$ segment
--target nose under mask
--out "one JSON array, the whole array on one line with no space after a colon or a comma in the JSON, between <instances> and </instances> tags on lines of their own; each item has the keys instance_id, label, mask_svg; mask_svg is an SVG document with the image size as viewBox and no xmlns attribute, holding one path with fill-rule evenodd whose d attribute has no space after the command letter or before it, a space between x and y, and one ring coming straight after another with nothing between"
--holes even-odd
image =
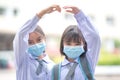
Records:
<instances>
[{"instance_id":1,"label":"nose under mask","mask_svg":"<svg viewBox=\"0 0 120 80\"><path fill-rule=\"evenodd\" d=\"M84 50L83 45L81 46L64 46L63 52L67 55L68 58L76 59L77 58L86 51Z\"/></svg>"},{"instance_id":2,"label":"nose under mask","mask_svg":"<svg viewBox=\"0 0 120 80\"><path fill-rule=\"evenodd\" d=\"M33 56L36 57L40 56L41 54L45 52L46 46L46 44L42 42L43 43L38 43L29 47L27 51Z\"/></svg>"}]
</instances>

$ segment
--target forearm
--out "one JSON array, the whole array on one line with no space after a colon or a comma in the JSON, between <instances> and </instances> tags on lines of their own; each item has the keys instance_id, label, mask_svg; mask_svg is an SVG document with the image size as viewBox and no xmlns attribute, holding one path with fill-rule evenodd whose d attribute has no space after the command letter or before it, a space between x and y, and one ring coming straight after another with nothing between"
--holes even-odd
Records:
<instances>
[{"instance_id":1,"label":"forearm","mask_svg":"<svg viewBox=\"0 0 120 80\"><path fill-rule=\"evenodd\" d=\"M14 49L16 60L17 65L21 64L22 62L25 58L26 54L25 53L28 46L28 41L29 33L33 31L34 31L34 30L37 26L36 25L39 20L39 19L36 15L34 18L30 20L22 26L18 33L16 35L14 40L14 44L12 45L14 45Z\"/></svg>"},{"instance_id":2,"label":"forearm","mask_svg":"<svg viewBox=\"0 0 120 80\"><path fill-rule=\"evenodd\" d=\"M93 68L94 70L94 68L98 60L98 59L100 48L101 43L99 34L93 25L90 21L84 14L82 11L80 12L79 13L75 15L75 17L77 21L79 28L81 31L87 43L87 49L88 47L87 56L88 56L90 61L91 61L92 66L94 66Z\"/></svg>"},{"instance_id":3,"label":"forearm","mask_svg":"<svg viewBox=\"0 0 120 80\"><path fill-rule=\"evenodd\" d=\"M43 17L46 13L46 10L42 10L42 11L36 14L37 15L39 19Z\"/></svg>"},{"instance_id":4,"label":"forearm","mask_svg":"<svg viewBox=\"0 0 120 80\"><path fill-rule=\"evenodd\" d=\"M81 11L79 11L75 16L77 22L79 26L78 26L83 34L84 35L90 35L92 36L93 34L93 37L96 33L98 36L98 33L94 26L85 14ZM84 36L84 37L85 37L86 36ZM92 34L92 35L91 35L91 34Z\"/></svg>"},{"instance_id":5,"label":"forearm","mask_svg":"<svg viewBox=\"0 0 120 80\"><path fill-rule=\"evenodd\" d=\"M100 38L99 34L92 23L91 23L89 19L88 21L88 19L82 11L79 12L79 13L75 15L76 21L77 19L78 26L82 33L84 37L87 42L88 45L88 47L90 43L94 43L92 41L93 40L95 39L97 43L97 40L101 39ZM87 41L91 41L92 42L89 42Z\"/></svg>"}]
</instances>

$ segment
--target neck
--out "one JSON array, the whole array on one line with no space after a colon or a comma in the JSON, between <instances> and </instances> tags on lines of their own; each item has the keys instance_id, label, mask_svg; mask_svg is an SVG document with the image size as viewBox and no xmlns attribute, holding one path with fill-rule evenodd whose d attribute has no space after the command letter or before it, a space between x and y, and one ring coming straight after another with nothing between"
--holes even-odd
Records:
<instances>
[{"instance_id":1,"label":"neck","mask_svg":"<svg viewBox=\"0 0 120 80\"><path fill-rule=\"evenodd\" d=\"M74 59L68 58L69 63L70 62L74 62Z\"/></svg>"}]
</instances>

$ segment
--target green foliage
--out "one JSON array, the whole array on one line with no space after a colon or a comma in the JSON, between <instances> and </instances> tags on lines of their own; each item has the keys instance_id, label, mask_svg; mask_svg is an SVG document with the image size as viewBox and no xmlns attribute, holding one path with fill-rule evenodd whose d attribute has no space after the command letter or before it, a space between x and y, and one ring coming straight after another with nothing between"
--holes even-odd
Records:
<instances>
[{"instance_id":1,"label":"green foliage","mask_svg":"<svg viewBox=\"0 0 120 80\"><path fill-rule=\"evenodd\" d=\"M100 53L99 60L98 61L98 65L120 65L120 54L118 53L111 53L106 51L102 49ZM61 62L64 58L65 57L58 56L54 56L56 57L51 57L52 60L56 63L57 63Z\"/></svg>"},{"instance_id":2,"label":"green foliage","mask_svg":"<svg viewBox=\"0 0 120 80\"><path fill-rule=\"evenodd\" d=\"M120 40L116 39L114 40L115 46L116 48L120 48Z\"/></svg>"},{"instance_id":3,"label":"green foliage","mask_svg":"<svg viewBox=\"0 0 120 80\"><path fill-rule=\"evenodd\" d=\"M63 56L58 56L54 57L50 57L52 61L56 63L56 64L61 62L64 58Z\"/></svg>"},{"instance_id":4,"label":"green foliage","mask_svg":"<svg viewBox=\"0 0 120 80\"><path fill-rule=\"evenodd\" d=\"M120 65L120 54L116 53L112 53L102 50L100 54L99 61L98 60L98 65Z\"/></svg>"}]
</instances>

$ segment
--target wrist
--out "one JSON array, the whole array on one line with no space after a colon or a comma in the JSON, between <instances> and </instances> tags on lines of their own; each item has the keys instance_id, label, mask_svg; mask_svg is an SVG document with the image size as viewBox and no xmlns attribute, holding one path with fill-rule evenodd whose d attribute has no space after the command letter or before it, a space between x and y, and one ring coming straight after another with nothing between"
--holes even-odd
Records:
<instances>
[{"instance_id":1,"label":"wrist","mask_svg":"<svg viewBox=\"0 0 120 80\"><path fill-rule=\"evenodd\" d=\"M45 14L45 10L44 10L40 11L40 12L36 14L39 18L42 18Z\"/></svg>"}]
</instances>

